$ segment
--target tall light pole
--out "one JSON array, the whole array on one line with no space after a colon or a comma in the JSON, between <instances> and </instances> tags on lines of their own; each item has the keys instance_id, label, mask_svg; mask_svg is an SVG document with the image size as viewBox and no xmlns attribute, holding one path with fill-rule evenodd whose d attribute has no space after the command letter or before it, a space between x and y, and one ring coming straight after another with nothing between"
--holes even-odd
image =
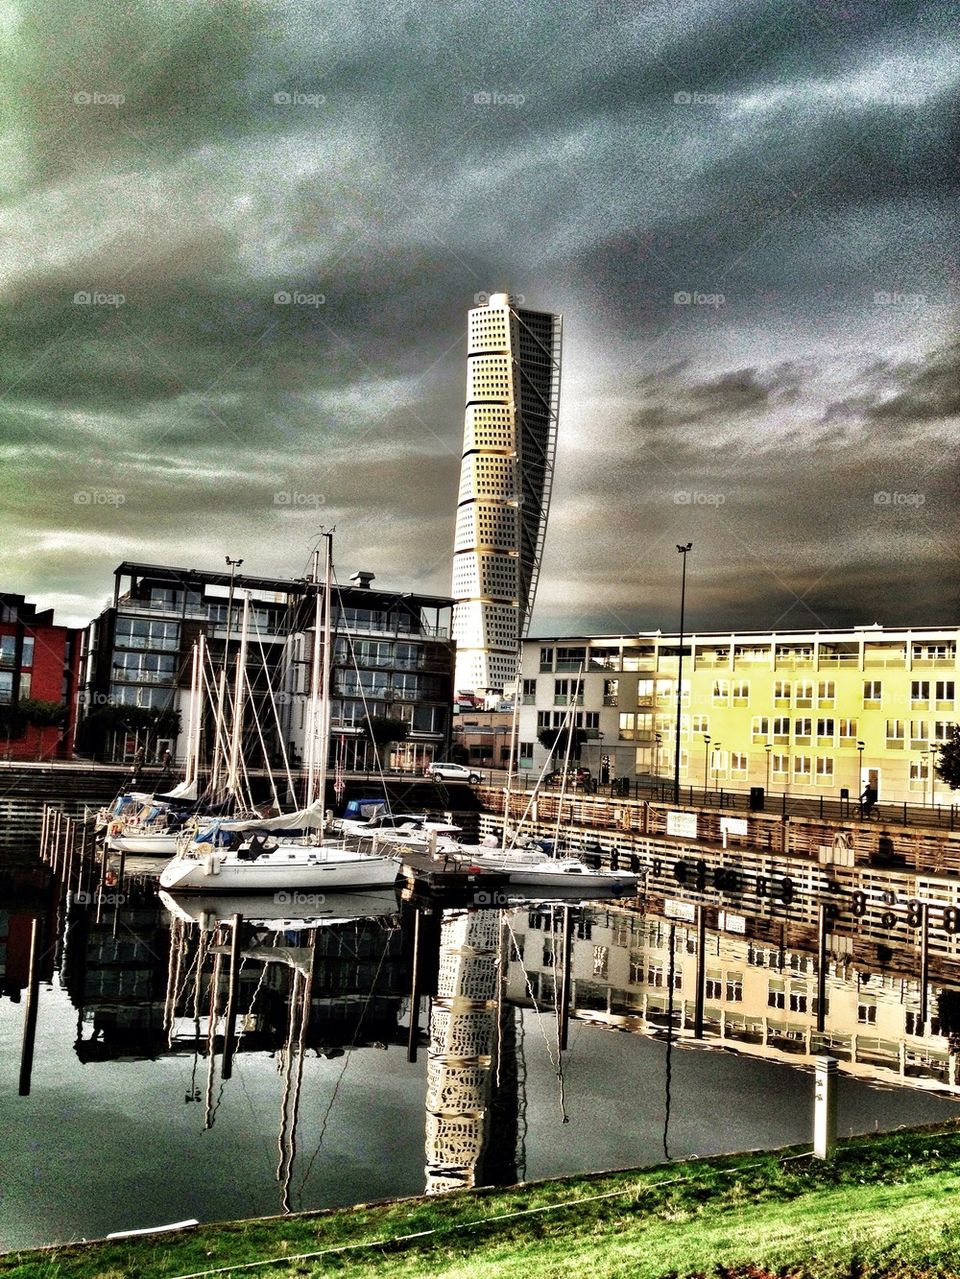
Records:
<instances>
[{"instance_id":1,"label":"tall light pole","mask_svg":"<svg viewBox=\"0 0 960 1279\"><path fill-rule=\"evenodd\" d=\"M862 798L863 790L863 755L865 744L861 739L856 742L858 753L858 775L857 794L861 817L863 812L863 802Z\"/></svg>"},{"instance_id":2,"label":"tall light pole","mask_svg":"<svg viewBox=\"0 0 960 1279\"><path fill-rule=\"evenodd\" d=\"M770 779L771 759L772 745L768 743L765 745L766 759L766 775L765 792L769 794L770 786Z\"/></svg>"},{"instance_id":3,"label":"tall light pole","mask_svg":"<svg viewBox=\"0 0 960 1279\"><path fill-rule=\"evenodd\" d=\"M704 734L704 796L705 800L708 786L709 750L709 744L711 739L709 734Z\"/></svg>"},{"instance_id":4,"label":"tall light pole","mask_svg":"<svg viewBox=\"0 0 960 1279\"><path fill-rule=\"evenodd\" d=\"M677 544L677 551L682 555L682 571L679 644L678 653L677 694L675 740L674 779L674 804L679 805L680 785L679 781L680 771L680 742L681 720L683 653L685 612L685 586L687 555L692 548L692 541L684 545Z\"/></svg>"},{"instance_id":5,"label":"tall light pole","mask_svg":"<svg viewBox=\"0 0 960 1279\"><path fill-rule=\"evenodd\" d=\"M714 790L718 790L718 778L720 766L720 753L721 742L717 741L714 745L715 758L714 763Z\"/></svg>"}]
</instances>

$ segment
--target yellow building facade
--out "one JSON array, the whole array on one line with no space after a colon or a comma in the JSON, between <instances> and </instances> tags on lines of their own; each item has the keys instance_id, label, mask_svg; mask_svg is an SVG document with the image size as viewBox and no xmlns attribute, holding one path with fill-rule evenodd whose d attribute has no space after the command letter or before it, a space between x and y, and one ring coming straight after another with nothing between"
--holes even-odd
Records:
<instances>
[{"instance_id":1,"label":"yellow building facade","mask_svg":"<svg viewBox=\"0 0 960 1279\"><path fill-rule=\"evenodd\" d=\"M683 637L680 713L680 779L686 787L737 790L761 787L774 794L856 798L870 783L883 803L950 804L953 794L932 775L936 749L950 734L958 713L957 627L896 629L873 627L782 633L701 633ZM528 640L523 644L519 763L532 771L547 755L538 738L542 729L561 726L568 714L588 738L581 757L596 775L673 778L677 727L677 681L681 663L678 635L650 633L627 637L602 636Z\"/></svg>"}]
</instances>

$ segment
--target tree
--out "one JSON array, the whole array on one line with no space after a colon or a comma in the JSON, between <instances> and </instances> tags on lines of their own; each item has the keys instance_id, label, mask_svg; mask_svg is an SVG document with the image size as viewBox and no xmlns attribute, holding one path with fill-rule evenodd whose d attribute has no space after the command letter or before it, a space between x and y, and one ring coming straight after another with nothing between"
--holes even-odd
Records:
<instances>
[{"instance_id":1,"label":"tree","mask_svg":"<svg viewBox=\"0 0 960 1279\"><path fill-rule=\"evenodd\" d=\"M538 734L538 739L544 748L553 752L555 762L560 767L567 756L567 747L568 733L571 737L570 748L570 758L579 761L583 744L589 739L586 733L582 728L573 728L571 732L567 725L556 728L544 728Z\"/></svg>"},{"instance_id":2,"label":"tree","mask_svg":"<svg viewBox=\"0 0 960 1279\"><path fill-rule=\"evenodd\" d=\"M960 725L952 725L948 739L940 745L935 765L935 772L937 777L948 785L952 791L960 788Z\"/></svg>"},{"instance_id":3,"label":"tree","mask_svg":"<svg viewBox=\"0 0 960 1279\"><path fill-rule=\"evenodd\" d=\"M167 737L174 738L179 735L181 723L180 712L172 708L152 708L113 704L99 705L87 715L84 721L84 733L88 746L94 742L99 743L94 749L103 749L111 732L122 732L130 735L141 734L145 756L152 737Z\"/></svg>"}]
</instances>

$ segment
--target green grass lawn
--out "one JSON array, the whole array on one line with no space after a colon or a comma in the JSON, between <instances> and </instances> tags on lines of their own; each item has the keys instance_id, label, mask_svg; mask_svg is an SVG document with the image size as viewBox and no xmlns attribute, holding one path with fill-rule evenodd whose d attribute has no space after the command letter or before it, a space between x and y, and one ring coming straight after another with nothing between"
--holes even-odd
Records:
<instances>
[{"instance_id":1,"label":"green grass lawn","mask_svg":"<svg viewBox=\"0 0 960 1279\"><path fill-rule=\"evenodd\" d=\"M177 1235L0 1256L0 1279L168 1279L226 1266L323 1251L323 1257L284 1261L233 1272L240 1276L335 1275L360 1279L441 1276L445 1279L575 1279L649 1279L693 1275L761 1277L770 1273L820 1279L960 1275L960 1126L951 1125L842 1142L831 1161L816 1162L799 1150L676 1163L642 1171L538 1183L500 1191L466 1192L323 1213L213 1225Z\"/></svg>"}]
</instances>

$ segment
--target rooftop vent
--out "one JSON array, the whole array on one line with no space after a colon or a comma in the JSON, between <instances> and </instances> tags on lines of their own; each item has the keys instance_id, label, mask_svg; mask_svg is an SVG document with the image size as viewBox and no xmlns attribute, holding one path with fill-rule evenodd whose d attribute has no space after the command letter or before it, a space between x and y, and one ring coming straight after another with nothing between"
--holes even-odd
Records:
<instances>
[{"instance_id":1,"label":"rooftop vent","mask_svg":"<svg viewBox=\"0 0 960 1279\"><path fill-rule=\"evenodd\" d=\"M371 583L375 578L375 574L368 571L356 571L350 578L351 585L359 589L369 589Z\"/></svg>"}]
</instances>

